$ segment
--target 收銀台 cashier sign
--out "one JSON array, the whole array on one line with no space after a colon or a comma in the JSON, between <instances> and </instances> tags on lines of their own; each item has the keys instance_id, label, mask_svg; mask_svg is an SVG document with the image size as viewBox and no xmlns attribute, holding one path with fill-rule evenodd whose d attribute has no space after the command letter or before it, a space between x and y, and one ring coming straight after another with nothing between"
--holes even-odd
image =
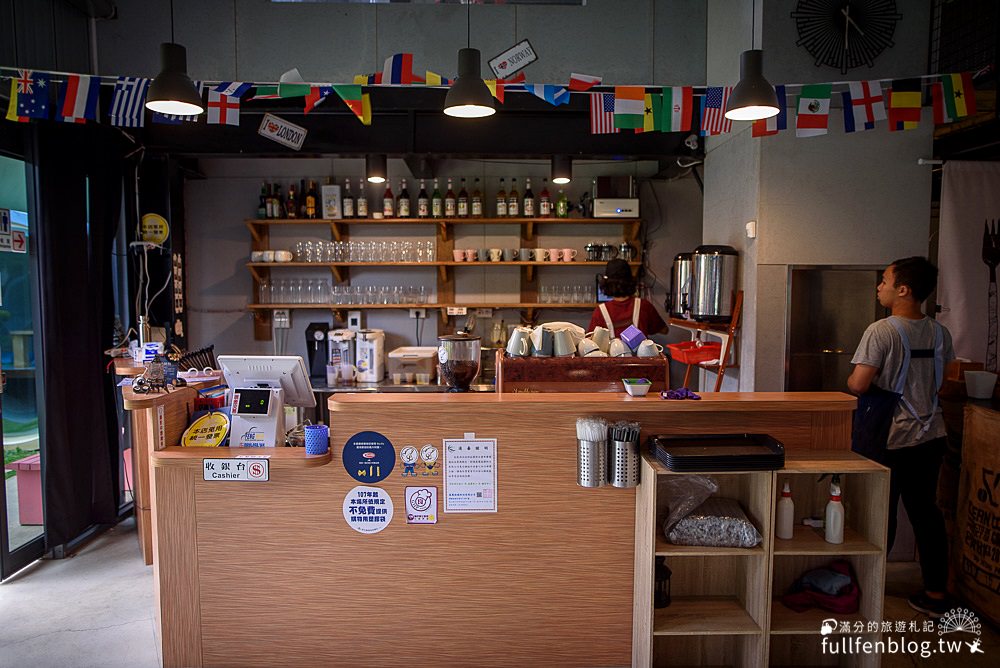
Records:
<instances>
[{"instance_id":1,"label":"\u6536\u9280\u53f0 cashier sign","mask_svg":"<svg viewBox=\"0 0 1000 668\"><path fill-rule=\"evenodd\" d=\"M264 115L258 133L267 138L296 150L300 150L307 135L307 129L289 122L269 113Z\"/></svg>"}]
</instances>

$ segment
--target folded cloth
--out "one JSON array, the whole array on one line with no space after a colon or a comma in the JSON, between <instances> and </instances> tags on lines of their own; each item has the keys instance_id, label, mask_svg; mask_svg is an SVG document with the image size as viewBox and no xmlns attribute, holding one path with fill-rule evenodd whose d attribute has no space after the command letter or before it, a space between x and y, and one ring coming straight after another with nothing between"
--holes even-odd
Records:
<instances>
[{"instance_id":1,"label":"folded cloth","mask_svg":"<svg viewBox=\"0 0 1000 668\"><path fill-rule=\"evenodd\" d=\"M686 388L672 389L674 390L661 391L661 398L671 400L685 400L683 399L699 400L702 398L697 394Z\"/></svg>"},{"instance_id":2,"label":"folded cloth","mask_svg":"<svg viewBox=\"0 0 1000 668\"><path fill-rule=\"evenodd\" d=\"M787 593L782 596L781 601L787 607L797 612L801 612L816 607L836 613L853 613L858 611L860 599L860 588L850 563L843 559L837 559L824 568L811 570L801 576L792 584ZM845 576L848 582L832 593L816 587L815 582L821 582L825 588L832 587L836 581L842 581L838 576ZM827 571L823 574L818 574L817 571Z\"/></svg>"},{"instance_id":3,"label":"folded cloth","mask_svg":"<svg viewBox=\"0 0 1000 668\"><path fill-rule=\"evenodd\" d=\"M544 323L544 327L549 330L555 332L557 331L568 330L572 337L574 345L578 344L581 339L585 337L585 330L578 325L568 322L559 321L555 322Z\"/></svg>"}]
</instances>

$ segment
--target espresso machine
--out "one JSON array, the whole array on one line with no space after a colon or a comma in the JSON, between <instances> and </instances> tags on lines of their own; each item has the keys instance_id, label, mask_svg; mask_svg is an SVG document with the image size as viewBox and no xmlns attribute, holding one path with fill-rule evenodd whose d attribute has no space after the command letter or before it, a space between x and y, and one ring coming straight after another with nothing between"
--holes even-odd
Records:
<instances>
[{"instance_id":1,"label":"espresso machine","mask_svg":"<svg viewBox=\"0 0 1000 668\"><path fill-rule=\"evenodd\" d=\"M349 329L331 329L328 333L328 359L331 364L347 364L354 365L355 361L355 345L356 332Z\"/></svg>"},{"instance_id":2,"label":"espresso machine","mask_svg":"<svg viewBox=\"0 0 1000 668\"><path fill-rule=\"evenodd\" d=\"M314 322L308 325L305 331L306 345L309 375L311 379L326 378L326 366L328 362L328 334L330 330L330 324Z\"/></svg>"}]
</instances>

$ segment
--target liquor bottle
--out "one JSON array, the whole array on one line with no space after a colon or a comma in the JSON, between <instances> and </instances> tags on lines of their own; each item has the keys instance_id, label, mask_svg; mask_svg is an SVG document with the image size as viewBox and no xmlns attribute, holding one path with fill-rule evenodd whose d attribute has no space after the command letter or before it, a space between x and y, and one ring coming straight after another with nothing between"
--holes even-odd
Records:
<instances>
[{"instance_id":1,"label":"liquor bottle","mask_svg":"<svg viewBox=\"0 0 1000 668\"><path fill-rule=\"evenodd\" d=\"M479 178L474 179L474 186L470 198L470 212L472 217L483 217L483 205L482 194L479 185Z\"/></svg>"},{"instance_id":2,"label":"liquor bottle","mask_svg":"<svg viewBox=\"0 0 1000 668\"><path fill-rule=\"evenodd\" d=\"M281 193L281 188L280 184L274 184L274 194L272 200L272 210L274 218L282 218L284 215L284 199Z\"/></svg>"},{"instance_id":3,"label":"liquor bottle","mask_svg":"<svg viewBox=\"0 0 1000 668\"><path fill-rule=\"evenodd\" d=\"M390 181L387 178L386 183L386 187L383 198L383 209L382 213L385 218L391 218L395 217L395 197L391 189Z\"/></svg>"},{"instance_id":4,"label":"liquor bottle","mask_svg":"<svg viewBox=\"0 0 1000 668\"><path fill-rule=\"evenodd\" d=\"M267 184L262 182L259 200L259 206L257 212L257 219L263 219L268 217L268 199Z\"/></svg>"},{"instance_id":5,"label":"liquor bottle","mask_svg":"<svg viewBox=\"0 0 1000 668\"><path fill-rule=\"evenodd\" d=\"M318 203L319 201L316 187L316 183L313 179L309 181L309 187L305 199L305 207L306 217L310 219L315 219L319 217L318 212Z\"/></svg>"},{"instance_id":6,"label":"liquor bottle","mask_svg":"<svg viewBox=\"0 0 1000 668\"><path fill-rule=\"evenodd\" d=\"M342 202L342 214L343 218L353 218L355 215L355 201L351 193L350 179L348 177L345 181L345 190Z\"/></svg>"},{"instance_id":7,"label":"liquor bottle","mask_svg":"<svg viewBox=\"0 0 1000 668\"><path fill-rule=\"evenodd\" d=\"M552 214L552 205L549 192L547 186L547 179L543 179L543 187L539 195L539 213L540 217L550 217Z\"/></svg>"},{"instance_id":8,"label":"liquor bottle","mask_svg":"<svg viewBox=\"0 0 1000 668\"><path fill-rule=\"evenodd\" d=\"M431 198L431 213L432 217L439 218L443 216L443 198L440 192L438 179L436 177L433 182L433 192Z\"/></svg>"},{"instance_id":9,"label":"liquor bottle","mask_svg":"<svg viewBox=\"0 0 1000 668\"><path fill-rule=\"evenodd\" d=\"M457 215L460 217L469 217L469 198L465 183L466 179L463 177L460 181L461 187L457 199Z\"/></svg>"},{"instance_id":10,"label":"liquor bottle","mask_svg":"<svg viewBox=\"0 0 1000 668\"><path fill-rule=\"evenodd\" d=\"M300 179L298 194L298 214L300 218L308 218L306 207L306 202L307 192L305 179Z\"/></svg>"},{"instance_id":11,"label":"liquor bottle","mask_svg":"<svg viewBox=\"0 0 1000 668\"><path fill-rule=\"evenodd\" d=\"M445 196L445 209L444 213L445 217L455 217L457 212L457 203L455 194L452 187L452 180L450 177L447 182L447 190Z\"/></svg>"},{"instance_id":12,"label":"liquor bottle","mask_svg":"<svg viewBox=\"0 0 1000 668\"><path fill-rule=\"evenodd\" d=\"M359 178L359 192L355 203L356 217L361 218L368 218L368 201L364 191L364 178Z\"/></svg>"},{"instance_id":13,"label":"liquor bottle","mask_svg":"<svg viewBox=\"0 0 1000 668\"><path fill-rule=\"evenodd\" d=\"M285 217L291 219L298 218L298 213L295 186L295 184L289 185L288 195L285 208Z\"/></svg>"},{"instance_id":14,"label":"liquor bottle","mask_svg":"<svg viewBox=\"0 0 1000 668\"><path fill-rule=\"evenodd\" d=\"M516 177L512 177L511 186L507 199L507 215L510 217L516 217L520 215L519 211L520 207L520 196L516 187Z\"/></svg>"},{"instance_id":15,"label":"liquor bottle","mask_svg":"<svg viewBox=\"0 0 1000 668\"><path fill-rule=\"evenodd\" d=\"M569 204L568 199L562 188L560 188L555 207L555 216L559 218L564 218L568 217L568 212Z\"/></svg>"},{"instance_id":16,"label":"liquor bottle","mask_svg":"<svg viewBox=\"0 0 1000 668\"><path fill-rule=\"evenodd\" d=\"M420 179L420 189L418 193L418 199L417 218L428 218L430 214L429 197L425 188L425 183L424 179Z\"/></svg>"},{"instance_id":17,"label":"liquor bottle","mask_svg":"<svg viewBox=\"0 0 1000 668\"><path fill-rule=\"evenodd\" d=\"M397 215L401 218L407 218L411 216L410 207L410 196L408 190L407 191L406 179L401 179L401 189L397 199Z\"/></svg>"},{"instance_id":18,"label":"liquor bottle","mask_svg":"<svg viewBox=\"0 0 1000 668\"><path fill-rule=\"evenodd\" d=\"M530 178L526 178L526 188L523 199L523 205L522 210L525 217L535 217L535 204L533 192L532 193Z\"/></svg>"},{"instance_id":19,"label":"liquor bottle","mask_svg":"<svg viewBox=\"0 0 1000 668\"><path fill-rule=\"evenodd\" d=\"M499 189L496 196L496 217L507 217L507 197L504 185L505 180L501 177Z\"/></svg>"}]
</instances>

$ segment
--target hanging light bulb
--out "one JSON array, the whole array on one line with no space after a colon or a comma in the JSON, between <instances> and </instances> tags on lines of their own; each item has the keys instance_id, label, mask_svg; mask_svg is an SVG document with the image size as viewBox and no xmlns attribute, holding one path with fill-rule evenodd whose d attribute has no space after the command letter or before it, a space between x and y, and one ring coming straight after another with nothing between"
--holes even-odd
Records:
<instances>
[{"instance_id":1,"label":"hanging light bulb","mask_svg":"<svg viewBox=\"0 0 1000 668\"><path fill-rule=\"evenodd\" d=\"M145 105L150 110L164 114L191 115L201 114L204 110L201 97L186 71L186 51L184 47L171 41L160 44L161 58L161 71L152 82L149 88Z\"/></svg>"},{"instance_id":2,"label":"hanging light bulb","mask_svg":"<svg viewBox=\"0 0 1000 668\"><path fill-rule=\"evenodd\" d=\"M493 97L481 76L480 61L480 50L472 48L461 48L458 55L458 77L448 91L445 102L444 113L450 116L464 118L478 118L493 115L496 111L493 105Z\"/></svg>"},{"instance_id":3,"label":"hanging light bulb","mask_svg":"<svg viewBox=\"0 0 1000 668\"><path fill-rule=\"evenodd\" d=\"M751 121L769 118L779 113L778 101L774 88L762 74L762 50L752 49L741 53L741 71L740 80L731 92L726 106L725 117L731 120Z\"/></svg>"},{"instance_id":4,"label":"hanging light bulb","mask_svg":"<svg viewBox=\"0 0 1000 668\"><path fill-rule=\"evenodd\" d=\"M572 159L567 156L561 155L554 155L551 159L551 170L552 182L556 184L562 185L570 183L572 176Z\"/></svg>"}]
</instances>

